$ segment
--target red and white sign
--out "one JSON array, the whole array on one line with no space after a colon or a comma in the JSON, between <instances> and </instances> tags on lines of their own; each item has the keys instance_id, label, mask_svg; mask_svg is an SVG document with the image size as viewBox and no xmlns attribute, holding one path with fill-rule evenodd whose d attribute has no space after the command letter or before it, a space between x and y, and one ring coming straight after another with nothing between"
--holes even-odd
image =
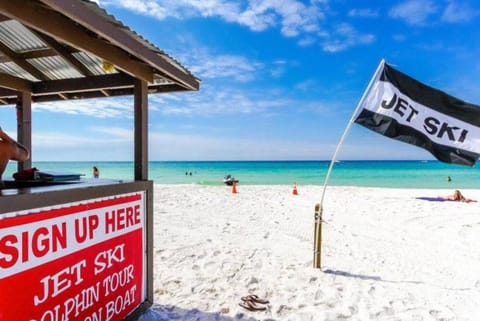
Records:
<instances>
[{"instance_id":1,"label":"red and white sign","mask_svg":"<svg viewBox=\"0 0 480 321\"><path fill-rule=\"evenodd\" d=\"M65 204L52 209L36 209L27 214L0 219L0 321L114 321L121 320L136 309L146 298L145 264L146 260L145 243L145 192L140 192L107 198L96 199L73 204Z\"/></svg>"}]
</instances>

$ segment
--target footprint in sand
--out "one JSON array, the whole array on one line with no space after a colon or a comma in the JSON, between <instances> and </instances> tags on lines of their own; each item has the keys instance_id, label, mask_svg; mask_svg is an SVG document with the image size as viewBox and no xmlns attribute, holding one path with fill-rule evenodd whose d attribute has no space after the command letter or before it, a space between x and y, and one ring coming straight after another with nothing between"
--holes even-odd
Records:
<instances>
[{"instance_id":1,"label":"footprint in sand","mask_svg":"<svg viewBox=\"0 0 480 321\"><path fill-rule=\"evenodd\" d=\"M376 290L377 289L373 286L372 285L368 291L368 294L372 296L373 295L375 294Z\"/></svg>"},{"instance_id":2,"label":"footprint in sand","mask_svg":"<svg viewBox=\"0 0 480 321\"><path fill-rule=\"evenodd\" d=\"M284 311L288 311L292 310L292 307L282 304L283 305L280 305L276 312L277 314L281 315Z\"/></svg>"},{"instance_id":3,"label":"footprint in sand","mask_svg":"<svg viewBox=\"0 0 480 321\"><path fill-rule=\"evenodd\" d=\"M349 307L340 313L336 315L336 320L345 320L349 319L355 314L358 312L358 309L353 306L349 306Z\"/></svg>"},{"instance_id":4,"label":"footprint in sand","mask_svg":"<svg viewBox=\"0 0 480 321\"><path fill-rule=\"evenodd\" d=\"M430 309L429 314L436 318L440 315L441 312L437 310L431 310Z\"/></svg>"},{"instance_id":5,"label":"footprint in sand","mask_svg":"<svg viewBox=\"0 0 480 321\"><path fill-rule=\"evenodd\" d=\"M231 224L230 223L226 223L224 227L223 228L222 232L228 232Z\"/></svg>"},{"instance_id":6,"label":"footprint in sand","mask_svg":"<svg viewBox=\"0 0 480 321\"><path fill-rule=\"evenodd\" d=\"M252 285L254 284L258 284L259 282L259 280L255 277L251 277L249 281L247 283L247 287Z\"/></svg>"},{"instance_id":7,"label":"footprint in sand","mask_svg":"<svg viewBox=\"0 0 480 321\"><path fill-rule=\"evenodd\" d=\"M319 289L319 291L318 289L315 293L314 299L316 300L319 300L325 296L323 291Z\"/></svg>"},{"instance_id":8,"label":"footprint in sand","mask_svg":"<svg viewBox=\"0 0 480 321\"><path fill-rule=\"evenodd\" d=\"M210 261L205 263L204 263L203 267L206 268L210 267L216 264L216 262Z\"/></svg>"},{"instance_id":9,"label":"footprint in sand","mask_svg":"<svg viewBox=\"0 0 480 321\"><path fill-rule=\"evenodd\" d=\"M393 308L389 307L383 307L383 310L375 314L376 319L377 318L382 317L392 316L395 313Z\"/></svg>"}]
</instances>

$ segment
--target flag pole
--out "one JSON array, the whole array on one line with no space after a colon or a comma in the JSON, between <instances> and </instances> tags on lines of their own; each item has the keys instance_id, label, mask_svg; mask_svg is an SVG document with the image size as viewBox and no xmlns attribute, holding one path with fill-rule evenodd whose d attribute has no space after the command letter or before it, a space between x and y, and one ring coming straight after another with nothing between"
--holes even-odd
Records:
<instances>
[{"instance_id":1,"label":"flag pole","mask_svg":"<svg viewBox=\"0 0 480 321\"><path fill-rule=\"evenodd\" d=\"M379 76L380 71L382 70L385 63L385 59L382 59L378 66L367 87L357 105L337 145L329 165L325 179L320 201L315 207L314 224L315 225L314 232L314 258L313 260L314 268L321 268L321 243L322 221L323 203L329 179L341 147L349 131L357 116L365 98L371 89L372 86Z\"/></svg>"}]
</instances>

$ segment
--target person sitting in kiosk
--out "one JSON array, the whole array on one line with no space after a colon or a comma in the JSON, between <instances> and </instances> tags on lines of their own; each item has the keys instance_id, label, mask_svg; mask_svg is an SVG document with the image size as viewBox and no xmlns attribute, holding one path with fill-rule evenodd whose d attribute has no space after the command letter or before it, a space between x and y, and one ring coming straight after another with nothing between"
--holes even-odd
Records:
<instances>
[{"instance_id":1,"label":"person sitting in kiosk","mask_svg":"<svg viewBox=\"0 0 480 321\"><path fill-rule=\"evenodd\" d=\"M0 185L2 181L2 176L5 170L9 160L22 161L26 160L31 156L27 148L16 141L3 131L0 126Z\"/></svg>"}]
</instances>

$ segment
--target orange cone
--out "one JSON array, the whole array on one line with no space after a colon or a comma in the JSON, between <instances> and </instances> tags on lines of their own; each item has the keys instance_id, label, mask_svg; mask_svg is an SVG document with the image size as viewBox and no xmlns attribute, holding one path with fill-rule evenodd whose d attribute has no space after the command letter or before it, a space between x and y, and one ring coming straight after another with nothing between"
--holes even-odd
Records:
<instances>
[{"instance_id":1,"label":"orange cone","mask_svg":"<svg viewBox=\"0 0 480 321\"><path fill-rule=\"evenodd\" d=\"M298 192L296 183L294 183L294 186L292 194L293 192L293 195L298 195Z\"/></svg>"},{"instance_id":2,"label":"orange cone","mask_svg":"<svg viewBox=\"0 0 480 321\"><path fill-rule=\"evenodd\" d=\"M233 181L232 188L232 192L233 194L237 193L236 187L236 183L237 182Z\"/></svg>"}]
</instances>

